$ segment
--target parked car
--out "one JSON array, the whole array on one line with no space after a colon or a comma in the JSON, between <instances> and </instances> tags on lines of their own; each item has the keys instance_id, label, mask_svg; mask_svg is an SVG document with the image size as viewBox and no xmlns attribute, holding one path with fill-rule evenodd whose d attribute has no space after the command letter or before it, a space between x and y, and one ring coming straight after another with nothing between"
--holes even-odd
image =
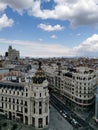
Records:
<instances>
[{"instance_id":1,"label":"parked car","mask_svg":"<svg viewBox=\"0 0 98 130\"><path fill-rule=\"evenodd\" d=\"M62 113L63 117L67 118L67 115L64 113Z\"/></svg>"}]
</instances>

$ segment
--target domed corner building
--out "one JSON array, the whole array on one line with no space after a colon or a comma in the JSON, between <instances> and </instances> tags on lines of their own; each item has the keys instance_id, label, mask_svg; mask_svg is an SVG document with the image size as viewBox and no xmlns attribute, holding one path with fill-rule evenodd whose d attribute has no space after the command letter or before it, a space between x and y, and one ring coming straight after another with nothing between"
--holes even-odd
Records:
<instances>
[{"instance_id":1,"label":"domed corner building","mask_svg":"<svg viewBox=\"0 0 98 130\"><path fill-rule=\"evenodd\" d=\"M42 129L48 127L49 121L49 95L48 86L48 82L46 79L45 73L44 72L41 67L41 63L39 61L39 67L34 76L32 80L27 81L27 79L23 83L21 80L22 77L19 76L20 80L20 82L14 82L11 81L12 79L10 75L7 75L6 79L2 81L0 81L0 114L2 114L4 115L11 120L15 120L25 124L27 125L31 125L32 126L36 129ZM17 79L15 80L17 81Z\"/></svg>"},{"instance_id":2,"label":"domed corner building","mask_svg":"<svg viewBox=\"0 0 98 130\"><path fill-rule=\"evenodd\" d=\"M34 127L38 129L38 128L41 129L48 127L49 121L49 95L48 86L48 82L46 78L45 74L41 67L41 62L39 62L39 67L35 74L34 78L33 76L33 81L31 87L32 94L31 101L31 108L32 124Z\"/></svg>"}]
</instances>

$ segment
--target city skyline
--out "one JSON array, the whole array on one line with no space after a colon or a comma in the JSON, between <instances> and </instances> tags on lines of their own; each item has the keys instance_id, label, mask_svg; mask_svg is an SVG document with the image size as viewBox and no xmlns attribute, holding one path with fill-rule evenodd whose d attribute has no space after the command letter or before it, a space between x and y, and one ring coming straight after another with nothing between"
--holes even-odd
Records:
<instances>
[{"instance_id":1,"label":"city skyline","mask_svg":"<svg viewBox=\"0 0 98 130\"><path fill-rule=\"evenodd\" d=\"M68 57L80 56L97 57L98 55L98 21L98 0L86 0L88 1L82 0L79 1L75 0L22 0L1 0L0 3L0 55L4 54L7 50L9 45L12 45L14 49L15 48L20 51L20 55L22 56L37 57L59 57L57 56L63 57L61 56Z\"/></svg>"}]
</instances>

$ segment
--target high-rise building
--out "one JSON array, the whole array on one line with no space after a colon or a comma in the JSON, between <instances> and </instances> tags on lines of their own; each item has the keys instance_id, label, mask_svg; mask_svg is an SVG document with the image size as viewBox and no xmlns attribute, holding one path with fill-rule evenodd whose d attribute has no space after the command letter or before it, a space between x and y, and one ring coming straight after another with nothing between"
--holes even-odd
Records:
<instances>
[{"instance_id":1,"label":"high-rise building","mask_svg":"<svg viewBox=\"0 0 98 130\"><path fill-rule=\"evenodd\" d=\"M18 60L19 58L19 51L17 51L17 50L12 48L12 46L9 46L8 51L8 56L9 60Z\"/></svg>"}]
</instances>

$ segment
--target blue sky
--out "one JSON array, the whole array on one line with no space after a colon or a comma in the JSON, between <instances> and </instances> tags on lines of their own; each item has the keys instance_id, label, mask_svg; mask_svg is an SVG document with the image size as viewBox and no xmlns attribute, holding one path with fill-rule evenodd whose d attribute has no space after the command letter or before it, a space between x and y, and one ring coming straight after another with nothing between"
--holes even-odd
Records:
<instances>
[{"instance_id":1,"label":"blue sky","mask_svg":"<svg viewBox=\"0 0 98 130\"><path fill-rule=\"evenodd\" d=\"M98 55L98 0L16 0L0 0L0 55L4 55L4 54L7 50L9 45L12 45L13 48L15 48L20 51L20 55L22 56L39 57L54 57L62 56L66 57L81 56L87 56L94 57Z\"/></svg>"}]
</instances>

